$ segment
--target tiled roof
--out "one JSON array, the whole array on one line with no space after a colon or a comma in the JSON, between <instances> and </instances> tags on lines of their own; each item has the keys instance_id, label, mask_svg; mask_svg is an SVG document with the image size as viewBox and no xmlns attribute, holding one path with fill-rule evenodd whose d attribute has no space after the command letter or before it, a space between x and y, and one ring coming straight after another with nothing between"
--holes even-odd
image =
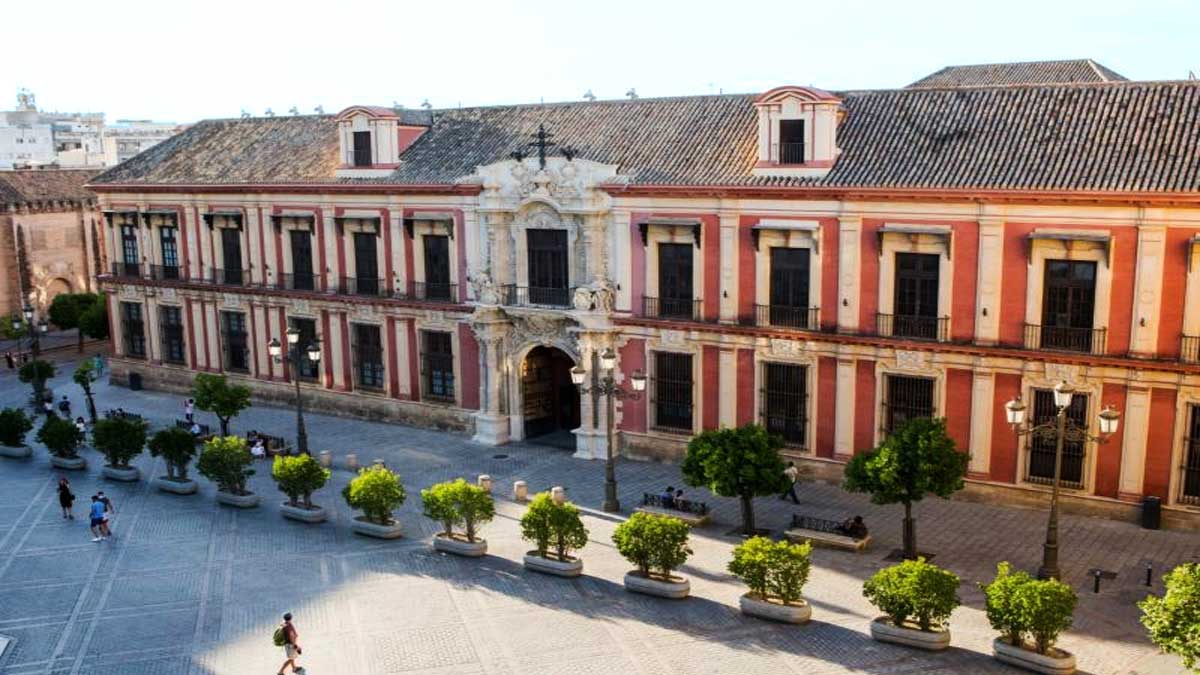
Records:
<instances>
[{"instance_id":1,"label":"tiled roof","mask_svg":"<svg viewBox=\"0 0 1200 675\"><path fill-rule=\"evenodd\" d=\"M827 177L815 179L752 176L757 157L757 115L751 95L729 95L434 110L432 127L402 154L402 166L386 178L334 179L338 151L333 116L204 121L101 175L93 183L341 183L450 184L526 145L541 123L559 144L573 146L580 157L615 164L632 185L714 185L1200 192L1200 82L1180 81L840 92L847 115L838 132L839 157Z\"/></svg>"},{"instance_id":2,"label":"tiled roof","mask_svg":"<svg viewBox=\"0 0 1200 675\"><path fill-rule=\"evenodd\" d=\"M1125 77L1089 59L948 66L909 85L908 88L935 87L1000 86L1027 84L1057 84L1126 81Z\"/></svg>"},{"instance_id":3,"label":"tiled roof","mask_svg":"<svg viewBox=\"0 0 1200 675\"><path fill-rule=\"evenodd\" d=\"M0 171L0 204L10 204L33 203L49 201L80 201L94 199L96 195L83 186L100 172L96 169L38 169L30 170Z\"/></svg>"}]
</instances>

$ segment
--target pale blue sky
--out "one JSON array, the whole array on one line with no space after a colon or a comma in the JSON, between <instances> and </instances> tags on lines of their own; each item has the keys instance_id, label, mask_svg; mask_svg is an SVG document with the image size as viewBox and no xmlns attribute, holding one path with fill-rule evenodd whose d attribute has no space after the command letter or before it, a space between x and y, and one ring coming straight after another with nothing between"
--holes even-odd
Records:
<instances>
[{"instance_id":1,"label":"pale blue sky","mask_svg":"<svg viewBox=\"0 0 1200 675\"><path fill-rule=\"evenodd\" d=\"M862 2L605 0L586 3L569 0L288 1L238 0L155 2L136 0L61 2L4 2L0 15L5 52L0 61L0 109L12 108L18 86L32 89L43 109L105 111L109 121L129 117L188 122L209 117L236 117L243 108L260 115L268 106L280 115L293 105L308 113L319 103L330 113L351 104L418 105L427 98L435 107L579 99L590 88L599 98L618 98L633 86L642 97L727 92L757 92L782 84L809 84L829 89L900 87L944 65L1090 57L1133 79L1182 79L1200 68L1200 0L1066 2L1055 0Z\"/></svg>"}]
</instances>

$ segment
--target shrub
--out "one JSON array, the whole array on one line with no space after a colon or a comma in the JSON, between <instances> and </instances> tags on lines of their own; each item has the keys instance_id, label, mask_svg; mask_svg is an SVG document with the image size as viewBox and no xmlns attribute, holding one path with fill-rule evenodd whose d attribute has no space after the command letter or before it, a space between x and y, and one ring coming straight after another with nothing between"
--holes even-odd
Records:
<instances>
[{"instance_id":1,"label":"shrub","mask_svg":"<svg viewBox=\"0 0 1200 675\"><path fill-rule=\"evenodd\" d=\"M75 426L73 422L50 414L37 434L37 440L45 445L53 456L65 459L77 458L77 449L83 439L83 435Z\"/></svg>"},{"instance_id":2,"label":"shrub","mask_svg":"<svg viewBox=\"0 0 1200 675\"><path fill-rule=\"evenodd\" d=\"M464 530L464 536L468 542L476 542L476 528L494 518L494 504L490 493L481 487L467 483L464 479L460 478L455 481L440 483L421 491L425 516L442 523L444 536L452 538L454 525L462 523Z\"/></svg>"},{"instance_id":3,"label":"shrub","mask_svg":"<svg viewBox=\"0 0 1200 675\"><path fill-rule=\"evenodd\" d=\"M253 458L247 447L244 439L234 436L212 437L205 443L197 463L198 473L216 483L220 491L236 495L247 495L246 484L248 477L256 472L250 468L253 462Z\"/></svg>"},{"instance_id":4,"label":"shrub","mask_svg":"<svg viewBox=\"0 0 1200 675\"><path fill-rule=\"evenodd\" d=\"M249 387L236 384L230 384L224 375L215 375L202 373L196 375L191 393L197 408L214 413L218 417L222 436L229 436L229 421L251 405Z\"/></svg>"},{"instance_id":5,"label":"shrub","mask_svg":"<svg viewBox=\"0 0 1200 675\"><path fill-rule=\"evenodd\" d=\"M985 605L986 615L991 626L1002 633L1003 639L1014 646L1020 646L1023 642L1023 636L1028 627L1018 602L1018 592L1021 587L1033 579L1025 571L1014 572L1008 562L998 563L996 576L990 584L979 584L985 596Z\"/></svg>"},{"instance_id":6,"label":"shrub","mask_svg":"<svg viewBox=\"0 0 1200 675\"><path fill-rule=\"evenodd\" d=\"M272 475L281 491L288 495L290 506L301 506L298 500L302 499L304 508L313 508L311 494L325 485L331 475L331 471L320 466L317 460L310 455L285 456L279 455L275 457L272 469Z\"/></svg>"},{"instance_id":7,"label":"shrub","mask_svg":"<svg viewBox=\"0 0 1200 675\"><path fill-rule=\"evenodd\" d=\"M774 598L786 604L793 604L801 598L803 587L807 581L810 570L811 543L795 544L785 541L775 542L765 537L755 536L733 549L733 558L727 567L729 571L747 584L751 593L764 600Z\"/></svg>"},{"instance_id":8,"label":"shrub","mask_svg":"<svg viewBox=\"0 0 1200 675\"><path fill-rule=\"evenodd\" d=\"M442 524L444 537L451 537L453 533L453 526L462 521L455 507L452 497L452 482L434 484L428 488L421 490L421 494L424 515L429 518Z\"/></svg>"},{"instance_id":9,"label":"shrub","mask_svg":"<svg viewBox=\"0 0 1200 675\"><path fill-rule=\"evenodd\" d=\"M407 496L399 478L395 473L383 466L373 466L362 470L342 491L343 498L350 507L362 510L366 518L372 522L386 525L392 523L392 511L405 502Z\"/></svg>"},{"instance_id":10,"label":"shrub","mask_svg":"<svg viewBox=\"0 0 1200 675\"><path fill-rule=\"evenodd\" d=\"M681 520L670 516L639 513L634 514L614 530L613 539L620 554L630 562L637 566L639 574L649 577L654 573L668 580L673 570L681 566L692 552L688 546L689 526Z\"/></svg>"},{"instance_id":11,"label":"shrub","mask_svg":"<svg viewBox=\"0 0 1200 675\"><path fill-rule=\"evenodd\" d=\"M0 444L10 447L20 447L24 445L26 435L33 427L32 422L22 410L15 408L6 408L0 411Z\"/></svg>"},{"instance_id":12,"label":"shrub","mask_svg":"<svg viewBox=\"0 0 1200 675\"><path fill-rule=\"evenodd\" d=\"M555 557L559 560L565 561L570 559L572 551L580 549L587 543L589 534L580 517L578 508L570 502L556 504L549 493L544 492L535 496L520 521L523 540L534 542L538 556L547 557L549 549L553 548Z\"/></svg>"},{"instance_id":13,"label":"shrub","mask_svg":"<svg viewBox=\"0 0 1200 675\"><path fill-rule=\"evenodd\" d=\"M21 366L18 372L18 377L21 382L31 384L39 405L42 399L46 381L54 377L55 369L51 363L38 359L34 359Z\"/></svg>"},{"instance_id":14,"label":"shrub","mask_svg":"<svg viewBox=\"0 0 1200 675\"><path fill-rule=\"evenodd\" d=\"M146 425L142 420L120 417L100 420L93 426L93 444L106 458L110 466L117 468L127 468L131 459L140 454L146 442Z\"/></svg>"},{"instance_id":15,"label":"shrub","mask_svg":"<svg viewBox=\"0 0 1200 675\"><path fill-rule=\"evenodd\" d=\"M919 628L924 631L930 631L945 624L951 613L960 603L957 593L960 578L919 558L885 568L876 573L864 583L863 594L870 602L886 614L897 627L902 627L910 617L915 617Z\"/></svg>"},{"instance_id":16,"label":"shrub","mask_svg":"<svg viewBox=\"0 0 1200 675\"><path fill-rule=\"evenodd\" d=\"M1165 576L1165 593L1163 597L1149 596L1138 604L1143 612L1141 620L1148 630L1152 641L1165 652L1178 655L1187 669L1195 669L1200 657L1200 583L1200 563L1186 563L1177 567Z\"/></svg>"},{"instance_id":17,"label":"shrub","mask_svg":"<svg viewBox=\"0 0 1200 675\"><path fill-rule=\"evenodd\" d=\"M169 427L156 432L150 439L147 445L153 457L162 457L166 463L167 473L167 478L173 480L187 480L188 466L196 454L195 438L187 430L176 427Z\"/></svg>"},{"instance_id":18,"label":"shrub","mask_svg":"<svg viewBox=\"0 0 1200 675\"><path fill-rule=\"evenodd\" d=\"M1018 586L1016 594L1016 601L1025 628L1032 638L1037 652L1044 655L1053 646L1059 635L1070 627L1077 598L1075 593L1069 585L1054 579L1030 580Z\"/></svg>"}]
</instances>

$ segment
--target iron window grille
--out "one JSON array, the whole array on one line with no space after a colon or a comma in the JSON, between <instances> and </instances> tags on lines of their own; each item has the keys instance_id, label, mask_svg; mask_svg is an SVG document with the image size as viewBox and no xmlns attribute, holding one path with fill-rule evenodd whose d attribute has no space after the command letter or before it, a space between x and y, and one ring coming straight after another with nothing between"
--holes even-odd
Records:
<instances>
[{"instance_id":1,"label":"iron window grille","mask_svg":"<svg viewBox=\"0 0 1200 675\"><path fill-rule=\"evenodd\" d=\"M318 338L315 319L311 319L295 317L288 317L289 328L293 328L299 332L300 336L296 346L300 351L297 368L298 378L303 381L318 381L320 361L315 362L309 359L304 351L308 346L317 342Z\"/></svg>"},{"instance_id":2,"label":"iron window grille","mask_svg":"<svg viewBox=\"0 0 1200 675\"><path fill-rule=\"evenodd\" d=\"M911 419L920 418L931 418L935 415L934 398L934 379L922 377L895 375L887 375L884 402L884 433L890 435Z\"/></svg>"},{"instance_id":3,"label":"iron window grille","mask_svg":"<svg viewBox=\"0 0 1200 675\"><path fill-rule=\"evenodd\" d=\"M160 305L159 312L163 359L166 363L181 364L186 364L184 352L185 345L183 325L181 311L179 307Z\"/></svg>"},{"instance_id":4,"label":"iron window grille","mask_svg":"<svg viewBox=\"0 0 1200 675\"><path fill-rule=\"evenodd\" d=\"M245 314L240 312L221 312L223 356L225 370L236 372L249 372L249 353Z\"/></svg>"},{"instance_id":5,"label":"iron window grille","mask_svg":"<svg viewBox=\"0 0 1200 675\"><path fill-rule=\"evenodd\" d=\"M455 384L453 360L452 335L447 332L423 331L421 366L425 398L451 403L455 401Z\"/></svg>"},{"instance_id":6,"label":"iron window grille","mask_svg":"<svg viewBox=\"0 0 1200 675\"><path fill-rule=\"evenodd\" d=\"M353 356L355 383L357 388L372 390L383 390L385 375L383 356L383 350L379 326L362 324L355 324L354 329L354 337Z\"/></svg>"},{"instance_id":7,"label":"iron window grille","mask_svg":"<svg viewBox=\"0 0 1200 675\"><path fill-rule=\"evenodd\" d=\"M1028 458L1026 470L1026 482L1049 485L1053 484L1056 448L1056 438L1031 435L1027 448ZM1064 440L1063 452L1059 485L1067 488L1082 489L1084 485L1084 467L1087 442ZM1032 424L1036 425L1055 422L1057 411L1052 390L1034 390ZM1072 397L1071 403L1066 412L1068 420L1079 428L1087 428L1088 395L1077 392Z\"/></svg>"},{"instance_id":8,"label":"iron window grille","mask_svg":"<svg viewBox=\"0 0 1200 675\"><path fill-rule=\"evenodd\" d=\"M146 346L142 307L139 303L127 302L121 302L121 313L123 333L123 341L125 349L125 355L134 358L146 358Z\"/></svg>"},{"instance_id":9,"label":"iron window grille","mask_svg":"<svg viewBox=\"0 0 1200 675\"><path fill-rule=\"evenodd\" d=\"M1185 335L1181 337L1181 343L1180 360L1186 363L1200 363L1200 336L1191 336Z\"/></svg>"},{"instance_id":10,"label":"iron window grille","mask_svg":"<svg viewBox=\"0 0 1200 675\"><path fill-rule=\"evenodd\" d=\"M807 414L808 397L807 390L807 368L802 365L777 363L765 363L763 374L764 387L761 391L761 414L764 426L768 432L780 435L788 445L805 448L807 444L808 421Z\"/></svg>"},{"instance_id":11,"label":"iron window grille","mask_svg":"<svg viewBox=\"0 0 1200 675\"><path fill-rule=\"evenodd\" d=\"M1189 405L1190 415L1189 433L1185 441L1184 464L1181 468L1180 493L1179 502L1183 504L1200 505L1200 405Z\"/></svg>"},{"instance_id":12,"label":"iron window grille","mask_svg":"<svg viewBox=\"0 0 1200 675\"><path fill-rule=\"evenodd\" d=\"M665 352L657 352L654 361L654 396L655 426L663 430L679 432L691 432L693 428L693 379L691 355Z\"/></svg>"}]
</instances>

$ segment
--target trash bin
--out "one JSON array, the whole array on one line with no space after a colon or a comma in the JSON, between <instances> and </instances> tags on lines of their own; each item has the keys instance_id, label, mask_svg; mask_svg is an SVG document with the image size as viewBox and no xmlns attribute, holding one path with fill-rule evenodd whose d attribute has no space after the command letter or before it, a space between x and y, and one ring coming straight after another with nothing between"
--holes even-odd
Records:
<instances>
[{"instance_id":1,"label":"trash bin","mask_svg":"<svg viewBox=\"0 0 1200 675\"><path fill-rule=\"evenodd\" d=\"M1161 523L1161 499L1155 496L1146 496L1142 502L1142 527L1146 529L1159 530Z\"/></svg>"},{"instance_id":2,"label":"trash bin","mask_svg":"<svg viewBox=\"0 0 1200 675\"><path fill-rule=\"evenodd\" d=\"M129 378L129 389L136 391L142 390L142 376L138 373L130 373Z\"/></svg>"}]
</instances>

